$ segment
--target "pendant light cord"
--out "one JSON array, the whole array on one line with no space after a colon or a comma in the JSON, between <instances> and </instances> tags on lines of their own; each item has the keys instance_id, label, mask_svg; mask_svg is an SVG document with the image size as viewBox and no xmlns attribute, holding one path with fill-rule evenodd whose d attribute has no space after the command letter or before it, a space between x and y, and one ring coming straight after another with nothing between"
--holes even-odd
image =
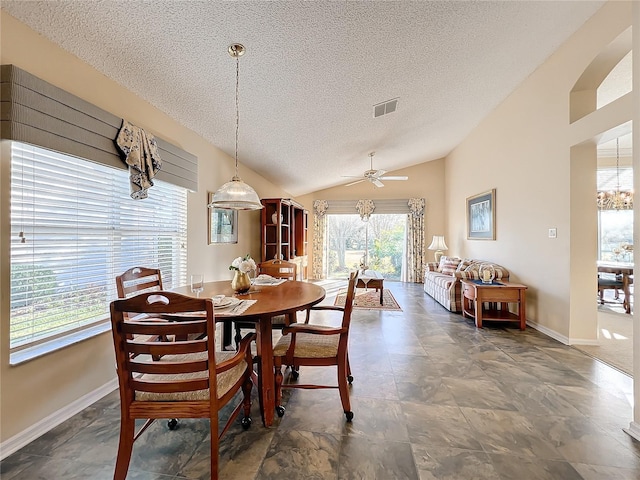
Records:
<instances>
[{"instance_id":1,"label":"pendant light cord","mask_svg":"<svg viewBox=\"0 0 640 480\"><path fill-rule=\"evenodd\" d=\"M235 96L236 118L235 144L235 172L236 178L238 175L238 148L239 126L239 72L239 56L236 56L236 79Z\"/></svg>"},{"instance_id":2,"label":"pendant light cord","mask_svg":"<svg viewBox=\"0 0 640 480\"><path fill-rule=\"evenodd\" d=\"M230 56L236 58L236 74L235 97L236 118L235 141L235 174L231 180L220 187L214 194L212 199L209 204L209 208L217 208L233 210L258 210L264 208L255 190L241 180L238 174L239 165L238 158L239 134L239 57L245 53L245 47L241 44L234 43L228 46L227 50Z\"/></svg>"},{"instance_id":3,"label":"pendant light cord","mask_svg":"<svg viewBox=\"0 0 640 480\"><path fill-rule=\"evenodd\" d=\"M617 154L616 159L616 164L617 184L617 190L619 196L620 190L619 170L619 138L616 138L616 150Z\"/></svg>"}]
</instances>

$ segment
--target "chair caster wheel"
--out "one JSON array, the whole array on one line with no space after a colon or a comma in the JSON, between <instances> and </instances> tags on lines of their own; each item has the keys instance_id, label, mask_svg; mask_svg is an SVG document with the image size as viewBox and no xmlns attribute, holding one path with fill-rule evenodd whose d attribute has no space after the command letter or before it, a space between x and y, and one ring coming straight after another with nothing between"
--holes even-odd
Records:
<instances>
[{"instance_id":1,"label":"chair caster wheel","mask_svg":"<svg viewBox=\"0 0 640 480\"><path fill-rule=\"evenodd\" d=\"M279 417L283 417L285 413L285 408L281 406L277 406L276 408L276 412L278 416Z\"/></svg>"},{"instance_id":2,"label":"chair caster wheel","mask_svg":"<svg viewBox=\"0 0 640 480\"><path fill-rule=\"evenodd\" d=\"M351 385L353 381L353 376L349 375L348 374L347 379L349 384Z\"/></svg>"},{"instance_id":3,"label":"chair caster wheel","mask_svg":"<svg viewBox=\"0 0 640 480\"><path fill-rule=\"evenodd\" d=\"M299 371L295 370L292 369L290 374L293 380L297 380L299 377Z\"/></svg>"},{"instance_id":4,"label":"chair caster wheel","mask_svg":"<svg viewBox=\"0 0 640 480\"><path fill-rule=\"evenodd\" d=\"M241 421L242 428L245 430L248 430L252 423L252 421L251 417L243 417Z\"/></svg>"},{"instance_id":5,"label":"chair caster wheel","mask_svg":"<svg viewBox=\"0 0 640 480\"><path fill-rule=\"evenodd\" d=\"M175 430L177 428L178 420L175 418L171 419L170 419L167 424L169 429L171 430Z\"/></svg>"},{"instance_id":6,"label":"chair caster wheel","mask_svg":"<svg viewBox=\"0 0 640 480\"><path fill-rule=\"evenodd\" d=\"M347 422L351 422L354 416L353 412L349 411L347 412L345 412L345 417L346 415Z\"/></svg>"}]
</instances>

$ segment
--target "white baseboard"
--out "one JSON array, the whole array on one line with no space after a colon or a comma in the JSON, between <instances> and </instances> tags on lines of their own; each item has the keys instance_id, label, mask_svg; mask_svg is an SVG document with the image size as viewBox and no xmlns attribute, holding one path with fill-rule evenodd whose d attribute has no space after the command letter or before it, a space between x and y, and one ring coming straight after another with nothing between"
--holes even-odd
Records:
<instances>
[{"instance_id":1,"label":"white baseboard","mask_svg":"<svg viewBox=\"0 0 640 480\"><path fill-rule=\"evenodd\" d=\"M53 413L19 433L8 439L0 444L0 461L57 426L83 410L105 396L118 388L118 381L116 378Z\"/></svg>"},{"instance_id":2,"label":"white baseboard","mask_svg":"<svg viewBox=\"0 0 640 480\"><path fill-rule=\"evenodd\" d=\"M596 346L600 345L600 342L596 339L571 339L570 341L570 345L589 345Z\"/></svg>"},{"instance_id":3,"label":"white baseboard","mask_svg":"<svg viewBox=\"0 0 640 480\"><path fill-rule=\"evenodd\" d=\"M622 430L624 431L629 435L635 439L639 441L640 441L640 425L639 423L631 422L628 428Z\"/></svg>"},{"instance_id":4,"label":"white baseboard","mask_svg":"<svg viewBox=\"0 0 640 480\"><path fill-rule=\"evenodd\" d=\"M599 345L599 341L596 339L570 339L570 338L544 326L538 324L534 322L527 321L527 325L556 340L566 345Z\"/></svg>"},{"instance_id":5,"label":"white baseboard","mask_svg":"<svg viewBox=\"0 0 640 480\"><path fill-rule=\"evenodd\" d=\"M531 321L527 321L527 325L554 339L566 345L570 344L568 337L564 336L553 330L541 325Z\"/></svg>"}]
</instances>

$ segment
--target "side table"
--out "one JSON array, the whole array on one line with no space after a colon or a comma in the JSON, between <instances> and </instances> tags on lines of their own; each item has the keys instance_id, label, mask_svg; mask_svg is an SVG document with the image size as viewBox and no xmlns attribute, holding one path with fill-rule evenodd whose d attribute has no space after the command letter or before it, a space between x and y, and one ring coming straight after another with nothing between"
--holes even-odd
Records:
<instances>
[{"instance_id":1,"label":"side table","mask_svg":"<svg viewBox=\"0 0 640 480\"><path fill-rule=\"evenodd\" d=\"M356 284L356 288L366 288L370 287L375 289L375 291L380 291L380 305L383 305L384 277L379 273L375 271L371 270L365 270L361 271Z\"/></svg>"},{"instance_id":2,"label":"side table","mask_svg":"<svg viewBox=\"0 0 640 480\"><path fill-rule=\"evenodd\" d=\"M519 284L502 281L490 284L484 284L479 281L469 280L462 280L463 304L463 316L475 319L476 328L482 328L483 320L519 322L521 331L526 329L526 292L527 286ZM510 303L518 304L517 314L511 313L508 308ZM489 304L489 308L485 308L485 303Z\"/></svg>"}]
</instances>

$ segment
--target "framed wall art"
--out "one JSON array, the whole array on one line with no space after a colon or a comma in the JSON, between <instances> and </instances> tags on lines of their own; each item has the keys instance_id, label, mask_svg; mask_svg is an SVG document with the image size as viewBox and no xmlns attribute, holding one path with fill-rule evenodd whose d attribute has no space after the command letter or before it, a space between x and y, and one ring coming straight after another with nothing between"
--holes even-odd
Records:
<instances>
[{"instance_id":1,"label":"framed wall art","mask_svg":"<svg viewBox=\"0 0 640 480\"><path fill-rule=\"evenodd\" d=\"M208 244L229 243L238 243L238 214L237 210L208 208ZM208 191L208 204L212 201L214 193Z\"/></svg>"},{"instance_id":2,"label":"framed wall art","mask_svg":"<svg viewBox=\"0 0 640 480\"><path fill-rule=\"evenodd\" d=\"M466 198L467 235L467 239L472 239L495 240L496 236L495 225L495 217L496 219L495 207L496 189L491 190L471 197Z\"/></svg>"}]
</instances>

